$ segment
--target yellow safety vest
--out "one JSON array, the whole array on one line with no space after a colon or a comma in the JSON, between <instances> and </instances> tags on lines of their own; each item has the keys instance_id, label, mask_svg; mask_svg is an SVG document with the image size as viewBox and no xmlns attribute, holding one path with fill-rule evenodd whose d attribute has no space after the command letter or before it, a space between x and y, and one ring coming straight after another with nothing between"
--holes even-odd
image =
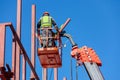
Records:
<instances>
[{"instance_id":1,"label":"yellow safety vest","mask_svg":"<svg viewBox=\"0 0 120 80\"><path fill-rule=\"evenodd\" d=\"M51 28L52 27L52 23L51 18L50 16L43 16L41 19L41 26L42 28L47 27Z\"/></svg>"}]
</instances>

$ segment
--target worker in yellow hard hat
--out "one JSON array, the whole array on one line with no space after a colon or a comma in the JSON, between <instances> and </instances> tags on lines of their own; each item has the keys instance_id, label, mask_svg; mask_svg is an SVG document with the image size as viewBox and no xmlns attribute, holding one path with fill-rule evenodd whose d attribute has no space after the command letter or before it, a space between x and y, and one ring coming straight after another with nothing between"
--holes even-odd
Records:
<instances>
[{"instance_id":1,"label":"worker in yellow hard hat","mask_svg":"<svg viewBox=\"0 0 120 80\"><path fill-rule=\"evenodd\" d=\"M48 29L48 36L47 35L47 29L44 28L52 28L52 24L56 29L58 29L57 25L54 20L50 15L48 12L44 12L42 17L40 19L37 25L37 32L39 36L40 34L40 29L43 28L42 31L42 37L51 37L53 36L53 31L50 29ZM55 46L54 42L52 38L50 38L48 39L48 43L49 44L47 44L46 39L42 39L42 47L47 47L47 46L48 45L49 48L50 47Z\"/></svg>"}]
</instances>

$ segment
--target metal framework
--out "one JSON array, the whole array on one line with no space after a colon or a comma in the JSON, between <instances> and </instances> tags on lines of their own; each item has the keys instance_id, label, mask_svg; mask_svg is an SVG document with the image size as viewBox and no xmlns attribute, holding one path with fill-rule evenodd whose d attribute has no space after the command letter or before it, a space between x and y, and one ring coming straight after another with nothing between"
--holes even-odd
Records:
<instances>
[{"instance_id":1,"label":"metal framework","mask_svg":"<svg viewBox=\"0 0 120 80\"><path fill-rule=\"evenodd\" d=\"M19 37L20 40L21 38L21 13L22 9L21 11L22 7L21 9L22 1L23 0L17 0L17 29L16 29L18 37ZM15 69L15 74L18 74L16 75L15 75L15 79L18 80L20 80L20 55L21 53L18 43L16 43L16 53L15 51L16 57L16 61L15 59L16 63L15 61L16 66ZM22 58L23 60L23 64L22 69L23 73L22 76L23 74L22 79L26 78L25 77L24 74L25 76L25 65L26 67L24 57Z\"/></svg>"},{"instance_id":2,"label":"metal framework","mask_svg":"<svg viewBox=\"0 0 120 80\"><path fill-rule=\"evenodd\" d=\"M0 58L1 56L0 61L0 67L4 67L4 62L5 56L4 58L5 46L5 29L4 24L0 24Z\"/></svg>"},{"instance_id":3,"label":"metal framework","mask_svg":"<svg viewBox=\"0 0 120 80\"><path fill-rule=\"evenodd\" d=\"M3 23L3 24L0 24L0 29L3 29L3 30L1 30L1 33L4 33L4 32L2 32L2 31L4 31L4 30L6 26L9 26L13 34L13 35L19 47L20 47L20 49L21 49L22 53L21 53L24 57L27 62L28 63L31 69L33 74L34 74L35 77L37 80L39 80L39 78L28 56L28 57L26 52L13 26L12 23ZM1 66L0 67L4 67L4 58L6 57L4 56L4 47L1 47L1 55L4 57L1 60L3 63L0 62ZM2 34L3 35L2 38L4 39L5 35L4 34ZM0 42L4 42L1 39ZM0 46L4 46L4 44ZM18 75L16 73L13 74ZM4 40L5 41L5 40ZM2 49L3 49L3 50Z\"/></svg>"},{"instance_id":4,"label":"metal framework","mask_svg":"<svg viewBox=\"0 0 120 80\"><path fill-rule=\"evenodd\" d=\"M36 16L36 6L34 5L32 5L32 12L30 13L32 13L31 17L32 15L31 21L32 25L31 23L31 61L34 68L35 68L35 62L36 56L35 58L36 54L36 50L34 49L36 49L36 45L34 44L36 44L35 35L35 30ZM31 79L34 79L35 78L32 72L31 73Z\"/></svg>"},{"instance_id":5,"label":"metal framework","mask_svg":"<svg viewBox=\"0 0 120 80\"><path fill-rule=\"evenodd\" d=\"M32 5L31 26L31 61L29 58L26 52L26 51L23 46L20 39L21 39L21 20L22 4L22 0L17 0L17 29L15 30L11 22L5 23L1 23L0 26L0 79L5 80L11 80L9 79L16 80L20 80L20 67L22 67L22 80L26 80L26 64L27 62L30 67L31 71L31 75L30 80L40 80L40 79L37 74L35 70L36 48L36 38L35 36L36 32L35 28L36 18L36 6L34 5ZM70 19L69 17L66 21L58 31L56 39L57 39L59 43L60 51L62 54L62 49L61 45L62 41L61 42L61 37L65 37L69 39L72 45L72 57L76 58L77 60L81 60L81 61L87 72L90 79L93 80L104 80L104 78L101 72L100 71L99 66L101 66L101 62L98 57L93 50L91 53L88 49L90 48L85 47L83 50L85 51L80 51L77 46L77 45L73 40L70 34L69 34L62 32L63 30L70 21ZM9 64L5 64L5 50L6 32L6 27L9 27L13 35L12 38L12 69L10 69ZM47 71L50 66L51 68L50 64L49 66L43 67L42 70L42 80L48 80L48 75ZM54 80L58 80L58 66L59 68L62 64L62 63L58 65L59 64L55 64L51 67L54 68ZM53 54L53 50L52 52L45 52L47 50L43 49L40 52L39 50L38 54L39 58L43 57L42 58L42 61L40 58L40 61L45 63L45 61L43 59L45 54L41 54L42 51L46 53L47 54L51 53ZM60 57L61 54L60 55L58 54L57 56L56 54L54 55L52 55L52 59L50 60L54 62L54 59L55 57L55 61L57 59L59 60L55 62L61 62ZM20 66L20 58L22 55L22 66ZM65 78L64 76L63 80L67 80L66 76ZM56 59L55 55L58 57ZM39 56L39 55L43 55L41 56ZM46 62L48 62L47 59ZM56 65L56 67L54 66Z\"/></svg>"}]
</instances>

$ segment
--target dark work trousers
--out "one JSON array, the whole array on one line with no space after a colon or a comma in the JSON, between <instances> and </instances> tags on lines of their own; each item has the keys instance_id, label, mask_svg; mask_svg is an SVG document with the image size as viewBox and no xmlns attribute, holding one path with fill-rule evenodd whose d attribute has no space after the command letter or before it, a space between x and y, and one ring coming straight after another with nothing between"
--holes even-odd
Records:
<instances>
[{"instance_id":1,"label":"dark work trousers","mask_svg":"<svg viewBox=\"0 0 120 80\"><path fill-rule=\"evenodd\" d=\"M42 39L43 47L50 47L54 46L54 42L53 37L52 39L53 34L52 30L44 29L42 31L42 36L43 38ZM48 41L48 42L47 43L47 41Z\"/></svg>"}]
</instances>

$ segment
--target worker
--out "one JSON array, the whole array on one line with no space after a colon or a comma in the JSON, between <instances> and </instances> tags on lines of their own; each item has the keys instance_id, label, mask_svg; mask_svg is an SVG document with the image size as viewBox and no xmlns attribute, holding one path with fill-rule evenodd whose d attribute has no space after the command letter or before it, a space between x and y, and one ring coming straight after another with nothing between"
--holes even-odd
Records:
<instances>
[{"instance_id":1,"label":"worker","mask_svg":"<svg viewBox=\"0 0 120 80\"><path fill-rule=\"evenodd\" d=\"M46 29L46 28L52 28L52 24L55 27L55 29L57 29L58 30L58 28L56 23L53 18L52 18L48 12L44 12L43 15L40 19L37 25L37 33L38 33L38 37L40 35L40 30L42 28L42 36L44 39L42 39L42 44L40 45L45 48L45 47L52 47L52 46L55 46L55 43L54 41L53 38L48 38L48 43L47 43L47 39L45 37L53 37L53 34L54 34L53 31L51 29ZM47 31L48 31L48 32ZM47 34L48 33L48 34Z\"/></svg>"}]
</instances>

